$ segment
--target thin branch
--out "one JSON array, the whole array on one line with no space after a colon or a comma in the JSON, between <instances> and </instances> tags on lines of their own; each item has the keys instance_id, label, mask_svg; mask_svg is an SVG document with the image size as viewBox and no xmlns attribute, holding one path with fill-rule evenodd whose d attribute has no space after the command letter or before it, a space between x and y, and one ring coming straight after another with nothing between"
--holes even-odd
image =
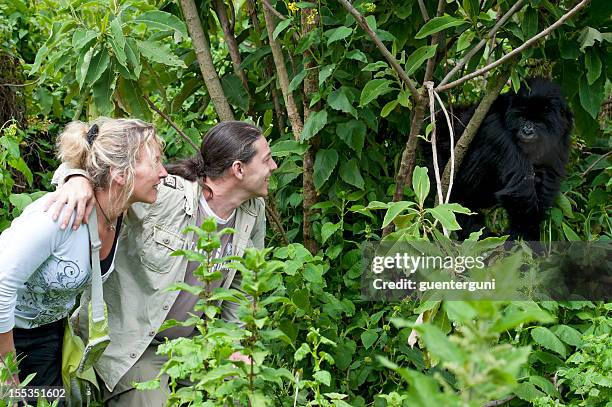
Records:
<instances>
[{"instance_id":1,"label":"thin branch","mask_svg":"<svg viewBox=\"0 0 612 407\"><path fill-rule=\"evenodd\" d=\"M575 6L575 7L546 29L530 39L520 46L496 61L476 71L448 84L442 86L438 86L436 90L439 92L448 90L457 86L471 79L481 75L500 65L519 54L524 50L532 45L542 38L546 36L559 27L567 20L588 4L591 0L583 0Z\"/></svg>"},{"instance_id":2,"label":"thin branch","mask_svg":"<svg viewBox=\"0 0 612 407\"><path fill-rule=\"evenodd\" d=\"M499 406L515 398L517 396L513 395L509 395L501 399L488 402L484 404L484 407L494 407Z\"/></svg>"},{"instance_id":3,"label":"thin branch","mask_svg":"<svg viewBox=\"0 0 612 407\"><path fill-rule=\"evenodd\" d=\"M612 154L612 151L608 151L608 152L600 157L591 164L581 175L581 177L585 177L587 173L591 171L595 166L597 164L604 159Z\"/></svg>"},{"instance_id":4,"label":"thin branch","mask_svg":"<svg viewBox=\"0 0 612 407\"><path fill-rule=\"evenodd\" d=\"M488 33L486 38L483 39L468 52L460 62L456 64L440 83L438 87L445 85L464 65L468 63L471 58L486 44L487 40L493 38L496 34L498 30L502 27L509 18L521 8L523 4L523 0L518 0L498 21L494 26Z\"/></svg>"},{"instance_id":5,"label":"thin branch","mask_svg":"<svg viewBox=\"0 0 612 407\"><path fill-rule=\"evenodd\" d=\"M351 13L361 27L373 41L384 57L398 74L400 78L408 87L412 95L415 100L419 98L418 90L412 82L404 70L393 55L392 55L379 38L372 30L367 23L365 19L351 4L348 0L337 0L343 5L345 9Z\"/></svg>"},{"instance_id":6,"label":"thin branch","mask_svg":"<svg viewBox=\"0 0 612 407\"><path fill-rule=\"evenodd\" d=\"M426 22L430 19L425 5L423 0L418 0L418 4L422 15L425 22Z\"/></svg>"},{"instance_id":7,"label":"thin branch","mask_svg":"<svg viewBox=\"0 0 612 407\"><path fill-rule=\"evenodd\" d=\"M434 72L440 51L437 51L435 55L427 60L426 70L424 78L424 83L432 80ZM435 46L437 50L439 45L441 41L443 32L436 32L432 37L431 41L431 45ZM442 16L444 12L445 0L439 0L436 15L438 17Z\"/></svg>"},{"instance_id":8,"label":"thin branch","mask_svg":"<svg viewBox=\"0 0 612 407\"><path fill-rule=\"evenodd\" d=\"M163 118L192 146L196 152L200 150L195 143L172 121L167 115L157 108L149 98L145 95L142 95L143 99L146 101L150 108L160 115Z\"/></svg>"},{"instance_id":9,"label":"thin branch","mask_svg":"<svg viewBox=\"0 0 612 407\"><path fill-rule=\"evenodd\" d=\"M265 207L267 215L273 222L273 226L279 234L284 245L289 245L289 241L287 237L275 207L272 201L273 197L272 199L270 196L266 198L266 205Z\"/></svg>"},{"instance_id":10,"label":"thin branch","mask_svg":"<svg viewBox=\"0 0 612 407\"><path fill-rule=\"evenodd\" d=\"M448 187L446 195L444 202L447 203L450 201L450 197L453 185L454 176L455 170L455 154L454 147L455 149L454 137L455 139L454 130L448 112L441 99L438 93L434 91L434 94L437 100L441 107L446 119L449 131L450 141L450 175Z\"/></svg>"},{"instance_id":11,"label":"thin branch","mask_svg":"<svg viewBox=\"0 0 612 407\"><path fill-rule=\"evenodd\" d=\"M262 0L262 2L266 8L270 11L277 17L282 20L286 20L288 18L281 13L276 10L268 1L269 0Z\"/></svg>"}]
</instances>

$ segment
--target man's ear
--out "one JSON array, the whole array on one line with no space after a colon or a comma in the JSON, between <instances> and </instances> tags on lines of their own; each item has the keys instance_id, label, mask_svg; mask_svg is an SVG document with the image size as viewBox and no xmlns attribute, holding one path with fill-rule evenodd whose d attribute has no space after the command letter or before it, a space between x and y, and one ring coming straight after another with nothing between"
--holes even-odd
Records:
<instances>
[{"instance_id":1,"label":"man's ear","mask_svg":"<svg viewBox=\"0 0 612 407\"><path fill-rule=\"evenodd\" d=\"M232 173L237 179L242 180L244 176L244 166L242 162L240 161L234 161L231 168Z\"/></svg>"},{"instance_id":2,"label":"man's ear","mask_svg":"<svg viewBox=\"0 0 612 407\"><path fill-rule=\"evenodd\" d=\"M124 186L126 182L124 174L112 168L110 172L111 176L111 180L122 186Z\"/></svg>"}]
</instances>

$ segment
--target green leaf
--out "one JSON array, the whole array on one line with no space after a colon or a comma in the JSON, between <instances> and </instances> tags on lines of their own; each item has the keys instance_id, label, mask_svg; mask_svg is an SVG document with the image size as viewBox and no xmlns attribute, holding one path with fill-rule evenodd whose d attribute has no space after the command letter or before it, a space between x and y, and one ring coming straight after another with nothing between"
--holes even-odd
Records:
<instances>
[{"instance_id":1,"label":"green leaf","mask_svg":"<svg viewBox=\"0 0 612 407\"><path fill-rule=\"evenodd\" d=\"M430 58L434 56L436 51L437 46L434 45L420 47L416 50L407 58L406 67L406 73L411 76L422 64Z\"/></svg>"},{"instance_id":2,"label":"green leaf","mask_svg":"<svg viewBox=\"0 0 612 407\"><path fill-rule=\"evenodd\" d=\"M430 353L431 353L443 361L453 363L460 365L464 362L466 356L463 350L454 343L450 341L444 333L436 326L428 324L422 324L414 328L422 333L421 337Z\"/></svg>"},{"instance_id":3,"label":"green leaf","mask_svg":"<svg viewBox=\"0 0 612 407\"><path fill-rule=\"evenodd\" d=\"M301 155L305 152L308 147L307 144L301 143L294 140L283 140L285 141L280 141L271 146L272 156L278 157L282 157L289 156L293 154Z\"/></svg>"},{"instance_id":4,"label":"green leaf","mask_svg":"<svg viewBox=\"0 0 612 407\"><path fill-rule=\"evenodd\" d=\"M405 201L401 201L395 202L389 204L388 208L383 220L382 228L384 228L388 225L400 214L406 209L411 207L415 205L415 202Z\"/></svg>"},{"instance_id":5,"label":"green leaf","mask_svg":"<svg viewBox=\"0 0 612 407\"><path fill-rule=\"evenodd\" d=\"M123 34L120 18L116 18L110 23L111 40L110 42L115 54L117 61L122 65L127 68L127 56L125 50L126 40Z\"/></svg>"},{"instance_id":6,"label":"green leaf","mask_svg":"<svg viewBox=\"0 0 612 407\"><path fill-rule=\"evenodd\" d=\"M339 137L360 156L364 146L366 133L366 125L361 121L353 119L344 123L338 123L336 127L336 132Z\"/></svg>"},{"instance_id":7,"label":"green leaf","mask_svg":"<svg viewBox=\"0 0 612 407\"><path fill-rule=\"evenodd\" d=\"M356 60L365 63L367 63L367 56L361 51L356 49L350 51L346 54L346 58Z\"/></svg>"},{"instance_id":8,"label":"green leaf","mask_svg":"<svg viewBox=\"0 0 612 407\"><path fill-rule=\"evenodd\" d=\"M568 241L580 241L582 240L572 229L567 223L563 222L561 226L565 236Z\"/></svg>"},{"instance_id":9,"label":"green leaf","mask_svg":"<svg viewBox=\"0 0 612 407\"><path fill-rule=\"evenodd\" d=\"M93 56L90 62L86 77L84 83L90 86L94 84L102 75L107 69L109 65L110 59L109 55L106 49L102 49L97 54Z\"/></svg>"},{"instance_id":10,"label":"green leaf","mask_svg":"<svg viewBox=\"0 0 612 407\"><path fill-rule=\"evenodd\" d=\"M423 206L424 202L428 195L430 190L430 183L428 175L428 169L424 167L416 166L413 172L412 185L414 191L417 197L420 206Z\"/></svg>"},{"instance_id":11,"label":"green leaf","mask_svg":"<svg viewBox=\"0 0 612 407\"><path fill-rule=\"evenodd\" d=\"M345 161L341 164L339 172L342 180L362 190L364 186L364 180L360 173L358 164L356 159L352 158L351 160Z\"/></svg>"},{"instance_id":12,"label":"green leaf","mask_svg":"<svg viewBox=\"0 0 612 407\"><path fill-rule=\"evenodd\" d=\"M312 112L308 117L304 125L301 136L301 140L304 141L309 140L323 129L327 123L328 115L326 109L316 112Z\"/></svg>"},{"instance_id":13,"label":"green leaf","mask_svg":"<svg viewBox=\"0 0 612 407\"><path fill-rule=\"evenodd\" d=\"M602 63L597 53L591 48L585 55L585 62L587 70L586 77L589 85L593 85L593 84L601 75Z\"/></svg>"},{"instance_id":14,"label":"green leaf","mask_svg":"<svg viewBox=\"0 0 612 407\"><path fill-rule=\"evenodd\" d=\"M375 79L368 82L364 87L361 94L360 99L360 106L364 106L368 104L380 96L388 93L394 89L389 86L392 84L392 81L385 79Z\"/></svg>"},{"instance_id":15,"label":"green leaf","mask_svg":"<svg viewBox=\"0 0 612 407\"><path fill-rule=\"evenodd\" d=\"M524 38L528 39L533 37L538 31L538 14L535 8L531 7L528 7L523 16L523 20L522 29L524 34Z\"/></svg>"},{"instance_id":16,"label":"green leaf","mask_svg":"<svg viewBox=\"0 0 612 407\"><path fill-rule=\"evenodd\" d=\"M361 340L365 348L365 349L369 349L376 341L378 338L378 333L373 329L368 329L361 333Z\"/></svg>"},{"instance_id":17,"label":"green leaf","mask_svg":"<svg viewBox=\"0 0 612 407\"><path fill-rule=\"evenodd\" d=\"M136 43L132 38L127 39L125 49L128 62L131 69L136 79L138 79L140 75L141 69L142 71L142 66L140 62L140 52Z\"/></svg>"},{"instance_id":18,"label":"green leaf","mask_svg":"<svg viewBox=\"0 0 612 407\"><path fill-rule=\"evenodd\" d=\"M321 228L321 234L322 244L326 244L324 243L339 229L341 225L340 223L336 223L336 224L330 222L326 222Z\"/></svg>"},{"instance_id":19,"label":"green leaf","mask_svg":"<svg viewBox=\"0 0 612 407\"><path fill-rule=\"evenodd\" d=\"M422 39L432 34L436 33L445 29L462 25L467 23L466 21L447 15L445 15L440 17L436 17L430 20L419 30L415 36L415 39Z\"/></svg>"},{"instance_id":20,"label":"green leaf","mask_svg":"<svg viewBox=\"0 0 612 407\"><path fill-rule=\"evenodd\" d=\"M78 29L74 31L72 39L72 52L76 52L80 51L83 47L87 46L92 40L98 37L99 32L91 30Z\"/></svg>"},{"instance_id":21,"label":"green leaf","mask_svg":"<svg viewBox=\"0 0 612 407\"><path fill-rule=\"evenodd\" d=\"M454 213L449 209L445 206L439 204L437 207L425 209L429 213L442 224L443 227L450 231L458 230L462 228L460 226L457 222Z\"/></svg>"},{"instance_id":22,"label":"green leaf","mask_svg":"<svg viewBox=\"0 0 612 407\"><path fill-rule=\"evenodd\" d=\"M323 384L327 386L330 386L331 382L331 374L327 371L323 370L319 370L313 374L313 378L318 382Z\"/></svg>"},{"instance_id":23,"label":"green leaf","mask_svg":"<svg viewBox=\"0 0 612 407\"><path fill-rule=\"evenodd\" d=\"M76 68L76 80L79 85L79 89L83 89L83 84L87 75L92 57L95 50L95 48L93 47L86 51L80 53Z\"/></svg>"},{"instance_id":24,"label":"green leaf","mask_svg":"<svg viewBox=\"0 0 612 407\"><path fill-rule=\"evenodd\" d=\"M17 194L10 194L9 197L9 202L14 206L17 213L21 213L31 202L32 204L32 200L28 194L24 193L21 193Z\"/></svg>"},{"instance_id":25,"label":"green leaf","mask_svg":"<svg viewBox=\"0 0 612 407\"><path fill-rule=\"evenodd\" d=\"M469 47L471 43L475 36L475 32L469 29L465 31L459 36L459 37L457 41L457 50L458 52L463 50Z\"/></svg>"},{"instance_id":26,"label":"green leaf","mask_svg":"<svg viewBox=\"0 0 612 407\"><path fill-rule=\"evenodd\" d=\"M314 165L314 172L313 176L314 180L314 185L317 190L320 190L321 186L328 180L331 175L338 162L338 154L335 150L331 149L322 149L317 152Z\"/></svg>"},{"instance_id":27,"label":"green leaf","mask_svg":"<svg viewBox=\"0 0 612 407\"><path fill-rule=\"evenodd\" d=\"M328 37L327 46L337 41L341 40L349 36L354 32L350 27L342 26L337 28L329 30L325 32L325 36Z\"/></svg>"},{"instance_id":28,"label":"green leaf","mask_svg":"<svg viewBox=\"0 0 612 407\"><path fill-rule=\"evenodd\" d=\"M310 348L308 344L306 343L302 343L302 345L296 351L294 355L294 359L296 362L300 361L310 353Z\"/></svg>"},{"instance_id":29,"label":"green leaf","mask_svg":"<svg viewBox=\"0 0 612 407\"><path fill-rule=\"evenodd\" d=\"M389 102L382 108L381 113L381 117L387 117L390 113L392 111L396 108L398 104L398 100L396 99Z\"/></svg>"},{"instance_id":30,"label":"green leaf","mask_svg":"<svg viewBox=\"0 0 612 407\"><path fill-rule=\"evenodd\" d=\"M289 91L292 92L296 90L300 85L301 84L308 73L308 71L304 69L295 76L291 81L289 85Z\"/></svg>"},{"instance_id":31,"label":"green leaf","mask_svg":"<svg viewBox=\"0 0 612 407\"><path fill-rule=\"evenodd\" d=\"M131 23L142 23L146 24L147 28L155 28L164 31L172 31L184 38L188 37L187 29L183 21L174 15L169 13L157 10L153 10L144 13L128 22Z\"/></svg>"},{"instance_id":32,"label":"green leaf","mask_svg":"<svg viewBox=\"0 0 612 407\"><path fill-rule=\"evenodd\" d=\"M531 402L535 401L535 399L546 396L545 394L537 389L533 384L528 382L524 382L519 384L515 390L515 394L521 399L526 401Z\"/></svg>"},{"instance_id":33,"label":"green leaf","mask_svg":"<svg viewBox=\"0 0 612 407\"><path fill-rule=\"evenodd\" d=\"M376 61L378 62L373 62L368 64L364 67L361 70L365 72L375 72L381 69L382 68L388 68L388 64L386 62L382 61Z\"/></svg>"},{"instance_id":34,"label":"green leaf","mask_svg":"<svg viewBox=\"0 0 612 407\"><path fill-rule=\"evenodd\" d=\"M137 41L138 48L143 56L151 61L157 62L169 66L174 66L186 68L184 62L171 52L168 46L163 44L150 41Z\"/></svg>"},{"instance_id":35,"label":"green leaf","mask_svg":"<svg viewBox=\"0 0 612 407\"><path fill-rule=\"evenodd\" d=\"M602 34L597 30L591 27L585 27L581 32L578 42L580 43L580 51L583 52L588 47L592 47L596 41L601 43L603 39Z\"/></svg>"},{"instance_id":36,"label":"green leaf","mask_svg":"<svg viewBox=\"0 0 612 407\"><path fill-rule=\"evenodd\" d=\"M117 82L116 93L118 104L123 110L136 118L142 119L146 121L150 121L151 113L142 96L144 94L138 85L138 83L119 76Z\"/></svg>"},{"instance_id":37,"label":"green leaf","mask_svg":"<svg viewBox=\"0 0 612 407\"><path fill-rule=\"evenodd\" d=\"M567 344L576 347L580 347L583 343L582 339L582 335L579 331L572 327L567 325L559 325L551 329L555 334L558 338Z\"/></svg>"},{"instance_id":38,"label":"green leaf","mask_svg":"<svg viewBox=\"0 0 612 407\"><path fill-rule=\"evenodd\" d=\"M221 78L221 82L224 93L231 104L241 109L242 111L247 112L249 108L249 97L245 89L241 80L234 73L225 75Z\"/></svg>"},{"instance_id":39,"label":"green leaf","mask_svg":"<svg viewBox=\"0 0 612 407\"><path fill-rule=\"evenodd\" d=\"M541 309L536 305L533 306L529 307L526 309L512 309L494 324L492 328L491 327L492 332L499 333L512 329L524 323L536 321L543 323L551 323L554 319L549 313Z\"/></svg>"},{"instance_id":40,"label":"green leaf","mask_svg":"<svg viewBox=\"0 0 612 407\"><path fill-rule=\"evenodd\" d=\"M536 327L531 330L531 335L535 342L541 346L549 350L556 352L564 358L566 357L566 349L562 342L547 328L543 327Z\"/></svg>"},{"instance_id":41,"label":"green leaf","mask_svg":"<svg viewBox=\"0 0 612 407\"><path fill-rule=\"evenodd\" d=\"M115 74L110 64L98 81L92 87L94 103L99 115L110 117L114 109L114 104L112 100L112 96L114 91Z\"/></svg>"},{"instance_id":42,"label":"green leaf","mask_svg":"<svg viewBox=\"0 0 612 407\"><path fill-rule=\"evenodd\" d=\"M319 72L319 79L318 77L319 82L319 86L321 87L325 81L327 79L331 76L336 67L336 64L330 64L321 68Z\"/></svg>"},{"instance_id":43,"label":"green leaf","mask_svg":"<svg viewBox=\"0 0 612 407\"><path fill-rule=\"evenodd\" d=\"M273 33L273 39L276 40L276 39L280 33L288 27L293 21L290 17L288 19L281 21L276 27Z\"/></svg>"},{"instance_id":44,"label":"green leaf","mask_svg":"<svg viewBox=\"0 0 612 407\"><path fill-rule=\"evenodd\" d=\"M347 88L343 86L339 89L334 91L328 96L327 101L330 107L336 110L351 114L356 120L358 116L357 110L353 106L348 97L348 92ZM365 125L364 128L365 131Z\"/></svg>"}]
</instances>

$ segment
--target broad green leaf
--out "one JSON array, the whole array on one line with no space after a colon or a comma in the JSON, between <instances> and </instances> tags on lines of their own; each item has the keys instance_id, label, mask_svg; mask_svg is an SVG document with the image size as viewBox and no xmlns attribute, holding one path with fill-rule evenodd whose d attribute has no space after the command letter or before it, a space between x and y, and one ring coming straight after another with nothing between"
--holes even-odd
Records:
<instances>
[{"instance_id":1,"label":"broad green leaf","mask_svg":"<svg viewBox=\"0 0 612 407\"><path fill-rule=\"evenodd\" d=\"M319 86L321 87L325 81L327 79L331 76L336 67L336 64L330 64L320 68L318 80L319 80Z\"/></svg>"},{"instance_id":2,"label":"broad green leaf","mask_svg":"<svg viewBox=\"0 0 612 407\"><path fill-rule=\"evenodd\" d=\"M585 62L587 70L586 77L589 85L593 85L594 82L600 77L602 68L602 63L598 55L595 50L591 49L586 52L585 57Z\"/></svg>"},{"instance_id":3,"label":"broad green leaf","mask_svg":"<svg viewBox=\"0 0 612 407\"><path fill-rule=\"evenodd\" d=\"M339 173L342 180L362 190L364 186L364 180L360 173L358 164L356 159L352 158L351 160L345 161L341 164Z\"/></svg>"},{"instance_id":4,"label":"broad green leaf","mask_svg":"<svg viewBox=\"0 0 612 407\"><path fill-rule=\"evenodd\" d=\"M325 36L328 37L327 45L329 46L331 44L335 42L343 39L351 35L353 31L351 28L343 26L337 28L326 31Z\"/></svg>"},{"instance_id":5,"label":"broad green leaf","mask_svg":"<svg viewBox=\"0 0 612 407\"><path fill-rule=\"evenodd\" d=\"M532 7L528 7L523 16L523 21L522 28L524 35L526 39L532 38L538 31L538 15L536 10Z\"/></svg>"},{"instance_id":6,"label":"broad green leaf","mask_svg":"<svg viewBox=\"0 0 612 407\"><path fill-rule=\"evenodd\" d=\"M91 30L78 29L73 33L72 42L72 48L73 52L79 52L83 47L88 45L91 41L97 37L99 33L97 31Z\"/></svg>"},{"instance_id":7,"label":"broad green leaf","mask_svg":"<svg viewBox=\"0 0 612 407\"><path fill-rule=\"evenodd\" d=\"M76 80L79 85L79 89L83 89L83 84L88 73L90 64L95 48L93 47L85 51L80 53L76 68Z\"/></svg>"},{"instance_id":8,"label":"broad green leaf","mask_svg":"<svg viewBox=\"0 0 612 407\"><path fill-rule=\"evenodd\" d=\"M382 108L381 113L381 117L386 117L389 115L391 111L396 108L398 104L398 100L397 99L389 102Z\"/></svg>"},{"instance_id":9,"label":"broad green leaf","mask_svg":"<svg viewBox=\"0 0 612 407\"><path fill-rule=\"evenodd\" d=\"M556 202L557 204L561 209L564 215L568 217L568 218L572 218L574 217L572 209L571 203L567 197L563 194L560 194L557 198Z\"/></svg>"},{"instance_id":10,"label":"broad green leaf","mask_svg":"<svg viewBox=\"0 0 612 407\"><path fill-rule=\"evenodd\" d=\"M465 31L459 36L459 37L457 41L457 50L458 52L463 50L469 47L471 43L475 36L475 32L469 29Z\"/></svg>"},{"instance_id":11,"label":"broad green leaf","mask_svg":"<svg viewBox=\"0 0 612 407\"><path fill-rule=\"evenodd\" d=\"M428 195L430 190L430 183L428 175L428 169L424 167L416 166L413 172L412 182L412 186L414 191L416 195L420 206L423 206L424 202Z\"/></svg>"},{"instance_id":12,"label":"broad green leaf","mask_svg":"<svg viewBox=\"0 0 612 407\"><path fill-rule=\"evenodd\" d=\"M125 50L126 40L123 34L120 18L115 18L110 25L111 38L110 42L115 54L117 61L122 65L127 68L127 56Z\"/></svg>"},{"instance_id":13,"label":"broad green leaf","mask_svg":"<svg viewBox=\"0 0 612 407\"><path fill-rule=\"evenodd\" d=\"M365 63L367 63L367 57L362 51L358 50L355 49L350 51L346 54L346 58L356 60Z\"/></svg>"},{"instance_id":14,"label":"broad green leaf","mask_svg":"<svg viewBox=\"0 0 612 407\"><path fill-rule=\"evenodd\" d=\"M462 364L466 357L465 352L454 343L450 341L444 333L437 326L428 324L423 324L415 327L422 334L421 337L429 352L444 362L448 362L458 364Z\"/></svg>"},{"instance_id":15,"label":"broad green leaf","mask_svg":"<svg viewBox=\"0 0 612 407\"><path fill-rule=\"evenodd\" d=\"M360 156L364 146L366 133L366 125L361 121L353 119L344 123L338 123L336 126L336 133L342 140Z\"/></svg>"},{"instance_id":16,"label":"broad green leaf","mask_svg":"<svg viewBox=\"0 0 612 407\"><path fill-rule=\"evenodd\" d=\"M300 143L294 140L283 140L285 141L280 141L271 146L272 156L277 157L283 157L288 156L293 154L302 155L306 150L308 146L304 143Z\"/></svg>"},{"instance_id":17,"label":"broad green leaf","mask_svg":"<svg viewBox=\"0 0 612 407\"><path fill-rule=\"evenodd\" d=\"M582 335L579 331L572 327L567 325L559 325L551 329L558 338L567 344L576 347L580 347L583 343L582 339Z\"/></svg>"},{"instance_id":18,"label":"broad green leaf","mask_svg":"<svg viewBox=\"0 0 612 407\"><path fill-rule=\"evenodd\" d=\"M361 70L365 72L374 72L378 71L382 68L388 68L388 64L386 62L382 61L376 61L378 62L373 62L368 64L364 67Z\"/></svg>"},{"instance_id":19,"label":"broad green leaf","mask_svg":"<svg viewBox=\"0 0 612 407\"><path fill-rule=\"evenodd\" d=\"M9 202L14 206L16 211L20 214L32 201L31 197L28 194L24 193L20 193L18 194L10 194L9 197Z\"/></svg>"},{"instance_id":20,"label":"broad green leaf","mask_svg":"<svg viewBox=\"0 0 612 407\"><path fill-rule=\"evenodd\" d=\"M365 349L369 349L375 343L378 338L378 333L373 329L368 329L361 333L361 340L365 348Z\"/></svg>"},{"instance_id":21,"label":"broad green leaf","mask_svg":"<svg viewBox=\"0 0 612 407\"><path fill-rule=\"evenodd\" d=\"M275 41L279 34L288 27L293 21L290 17L288 19L281 21L276 27L273 33L273 38Z\"/></svg>"},{"instance_id":22,"label":"broad green leaf","mask_svg":"<svg viewBox=\"0 0 612 407\"><path fill-rule=\"evenodd\" d=\"M512 309L494 324L492 328L491 327L492 332L500 333L515 328L521 324L529 322L551 323L555 319L547 312L541 309L536 305L525 309Z\"/></svg>"},{"instance_id":23,"label":"broad green leaf","mask_svg":"<svg viewBox=\"0 0 612 407\"><path fill-rule=\"evenodd\" d=\"M400 214L405 210L415 205L415 202L405 201L401 201L397 202L389 203L388 208L383 220L382 228L384 228L388 225Z\"/></svg>"},{"instance_id":24,"label":"broad green leaf","mask_svg":"<svg viewBox=\"0 0 612 407\"><path fill-rule=\"evenodd\" d=\"M308 71L304 69L304 70L300 71L291 81L289 85L289 91L292 92L296 90L300 85L301 84L308 73Z\"/></svg>"},{"instance_id":25,"label":"broad green leaf","mask_svg":"<svg viewBox=\"0 0 612 407\"><path fill-rule=\"evenodd\" d=\"M24 175L29 186L31 186L33 182L33 175L30 169L22 157L18 157L15 159L13 159L9 161L9 165L20 172Z\"/></svg>"},{"instance_id":26,"label":"broad green leaf","mask_svg":"<svg viewBox=\"0 0 612 407\"><path fill-rule=\"evenodd\" d=\"M322 149L317 152L315 159L313 179L314 177L314 185L317 190L320 190L321 186L328 180L331 175L338 162L338 154L335 150L331 149Z\"/></svg>"},{"instance_id":27,"label":"broad green leaf","mask_svg":"<svg viewBox=\"0 0 612 407\"><path fill-rule=\"evenodd\" d=\"M136 118L142 119L149 122L151 118L151 113L142 96L144 94L138 85L138 83L119 76L117 82L116 93L118 104L123 110Z\"/></svg>"},{"instance_id":28,"label":"broad green leaf","mask_svg":"<svg viewBox=\"0 0 612 407\"><path fill-rule=\"evenodd\" d=\"M360 101L360 106L364 106L368 104L375 99L384 94L388 93L394 89L389 86L392 84L392 81L385 79L373 79L366 84L363 89L361 94Z\"/></svg>"},{"instance_id":29,"label":"broad green leaf","mask_svg":"<svg viewBox=\"0 0 612 407\"><path fill-rule=\"evenodd\" d=\"M326 222L321 228L321 234L322 244L326 244L324 243L341 227L340 223L336 223L336 224L330 222Z\"/></svg>"},{"instance_id":30,"label":"broad green leaf","mask_svg":"<svg viewBox=\"0 0 612 407\"><path fill-rule=\"evenodd\" d=\"M309 140L323 129L327 123L328 114L326 110L322 110L317 112L312 112L308 117L304 125L301 136L301 140L304 141Z\"/></svg>"},{"instance_id":31,"label":"broad green leaf","mask_svg":"<svg viewBox=\"0 0 612 407\"><path fill-rule=\"evenodd\" d=\"M532 329L531 331L531 335L535 342L541 346L549 350L556 352L564 358L566 357L566 350L565 346L557 336L556 336L547 328L539 326Z\"/></svg>"},{"instance_id":32,"label":"broad green leaf","mask_svg":"<svg viewBox=\"0 0 612 407\"><path fill-rule=\"evenodd\" d=\"M562 228L565 236L568 241L578 241L582 240L572 229L567 223L563 222L562 224Z\"/></svg>"},{"instance_id":33,"label":"broad green leaf","mask_svg":"<svg viewBox=\"0 0 612 407\"><path fill-rule=\"evenodd\" d=\"M430 58L434 56L436 51L436 45L429 46L425 46L421 47L416 50L407 58L406 67L406 73L411 76L422 64Z\"/></svg>"},{"instance_id":34,"label":"broad green leaf","mask_svg":"<svg viewBox=\"0 0 612 407\"><path fill-rule=\"evenodd\" d=\"M165 65L186 68L184 62L171 52L168 46L150 41L137 41L138 48L143 56L151 61L157 62Z\"/></svg>"},{"instance_id":35,"label":"broad green leaf","mask_svg":"<svg viewBox=\"0 0 612 407\"><path fill-rule=\"evenodd\" d=\"M466 21L447 15L443 15L445 16L435 17L430 20L419 30L415 36L415 39L422 39L430 35L449 28L459 26L467 23Z\"/></svg>"},{"instance_id":36,"label":"broad green leaf","mask_svg":"<svg viewBox=\"0 0 612 407\"><path fill-rule=\"evenodd\" d=\"M114 91L114 84L115 76L111 65L110 64L98 81L94 84L92 89L93 93L93 100L99 115L108 116L110 117L114 109L114 104L112 100L112 96Z\"/></svg>"},{"instance_id":37,"label":"broad green leaf","mask_svg":"<svg viewBox=\"0 0 612 407\"><path fill-rule=\"evenodd\" d=\"M450 320L453 321L465 322L470 321L477 317L477 310L472 307L468 302L462 301L445 301L443 304L445 310Z\"/></svg>"},{"instance_id":38,"label":"broad green leaf","mask_svg":"<svg viewBox=\"0 0 612 407\"><path fill-rule=\"evenodd\" d=\"M480 11L480 5L478 0L463 0L462 2L463 8L470 17L470 18L474 19L479 15Z\"/></svg>"},{"instance_id":39,"label":"broad green leaf","mask_svg":"<svg viewBox=\"0 0 612 407\"><path fill-rule=\"evenodd\" d=\"M458 230L462 228L460 226L457 222L454 213L446 207L442 205L438 205L437 207L425 209L429 213L442 224L443 227L450 231Z\"/></svg>"},{"instance_id":40,"label":"broad green leaf","mask_svg":"<svg viewBox=\"0 0 612 407\"><path fill-rule=\"evenodd\" d=\"M224 93L231 104L241 109L242 111L247 112L249 108L249 97L245 89L241 80L236 75L232 73L224 76L221 80L221 82Z\"/></svg>"},{"instance_id":41,"label":"broad green leaf","mask_svg":"<svg viewBox=\"0 0 612 407\"><path fill-rule=\"evenodd\" d=\"M580 43L580 52L584 52L585 48L594 46L595 41L602 42L603 38L601 33L597 30L591 27L585 27L581 32L578 42Z\"/></svg>"},{"instance_id":42,"label":"broad green leaf","mask_svg":"<svg viewBox=\"0 0 612 407\"><path fill-rule=\"evenodd\" d=\"M345 86L339 89L334 91L328 96L327 101L330 107L336 110L351 114L356 119L358 118L358 114L356 109L353 106L348 97L348 91ZM364 126L364 132L365 130L365 124Z\"/></svg>"},{"instance_id":43,"label":"broad green leaf","mask_svg":"<svg viewBox=\"0 0 612 407\"><path fill-rule=\"evenodd\" d=\"M532 402L541 397L545 397L545 394L537 389L533 384L528 382L523 382L525 383L520 383L517 387L514 392L519 398L528 402Z\"/></svg>"},{"instance_id":44,"label":"broad green leaf","mask_svg":"<svg viewBox=\"0 0 612 407\"><path fill-rule=\"evenodd\" d=\"M319 370L321 371L318 371L313 374L313 378L318 382L323 384L327 386L331 386L331 374L327 371L323 370Z\"/></svg>"},{"instance_id":45,"label":"broad green leaf","mask_svg":"<svg viewBox=\"0 0 612 407\"><path fill-rule=\"evenodd\" d=\"M308 344L306 343L302 343L302 345L296 351L294 355L294 360L297 362L303 359L310 353L310 349Z\"/></svg>"},{"instance_id":46,"label":"broad green leaf","mask_svg":"<svg viewBox=\"0 0 612 407\"><path fill-rule=\"evenodd\" d=\"M184 38L188 37L186 26L183 21L174 15L169 13L157 10L153 10L144 13L134 19L130 20L129 23L142 23L146 24L147 28L155 28L164 31L172 31L177 34L178 34Z\"/></svg>"},{"instance_id":47,"label":"broad green leaf","mask_svg":"<svg viewBox=\"0 0 612 407\"><path fill-rule=\"evenodd\" d=\"M107 69L109 65L110 59L109 55L106 49L101 49L97 54L93 56L90 62L86 77L85 78L84 84L91 86L96 82Z\"/></svg>"},{"instance_id":48,"label":"broad green leaf","mask_svg":"<svg viewBox=\"0 0 612 407\"><path fill-rule=\"evenodd\" d=\"M127 38L125 49L128 62L131 69L137 80L140 75L141 69L142 71L142 66L140 62L140 52L136 43L132 38Z\"/></svg>"}]
</instances>

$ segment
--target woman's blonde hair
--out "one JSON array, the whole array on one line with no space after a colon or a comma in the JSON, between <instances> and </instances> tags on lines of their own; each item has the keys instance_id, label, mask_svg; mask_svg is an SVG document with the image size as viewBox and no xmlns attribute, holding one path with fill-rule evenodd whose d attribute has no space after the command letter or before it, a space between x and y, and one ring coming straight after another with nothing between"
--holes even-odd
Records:
<instances>
[{"instance_id":1,"label":"woman's blonde hair","mask_svg":"<svg viewBox=\"0 0 612 407\"><path fill-rule=\"evenodd\" d=\"M109 187L113 181L113 175L123 176L125 184L120 195L111 199L113 212L125 207L134 189L135 168L142 148L152 160L155 153L153 148L156 144L162 149L163 142L156 133L153 125L137 119L112 119L100 117L91 124L79 121L70 122L59 136L57 144L59 158L73 168L84 169L90 176L94 189L101 189Z\"/></svg>"}]
</instances>

